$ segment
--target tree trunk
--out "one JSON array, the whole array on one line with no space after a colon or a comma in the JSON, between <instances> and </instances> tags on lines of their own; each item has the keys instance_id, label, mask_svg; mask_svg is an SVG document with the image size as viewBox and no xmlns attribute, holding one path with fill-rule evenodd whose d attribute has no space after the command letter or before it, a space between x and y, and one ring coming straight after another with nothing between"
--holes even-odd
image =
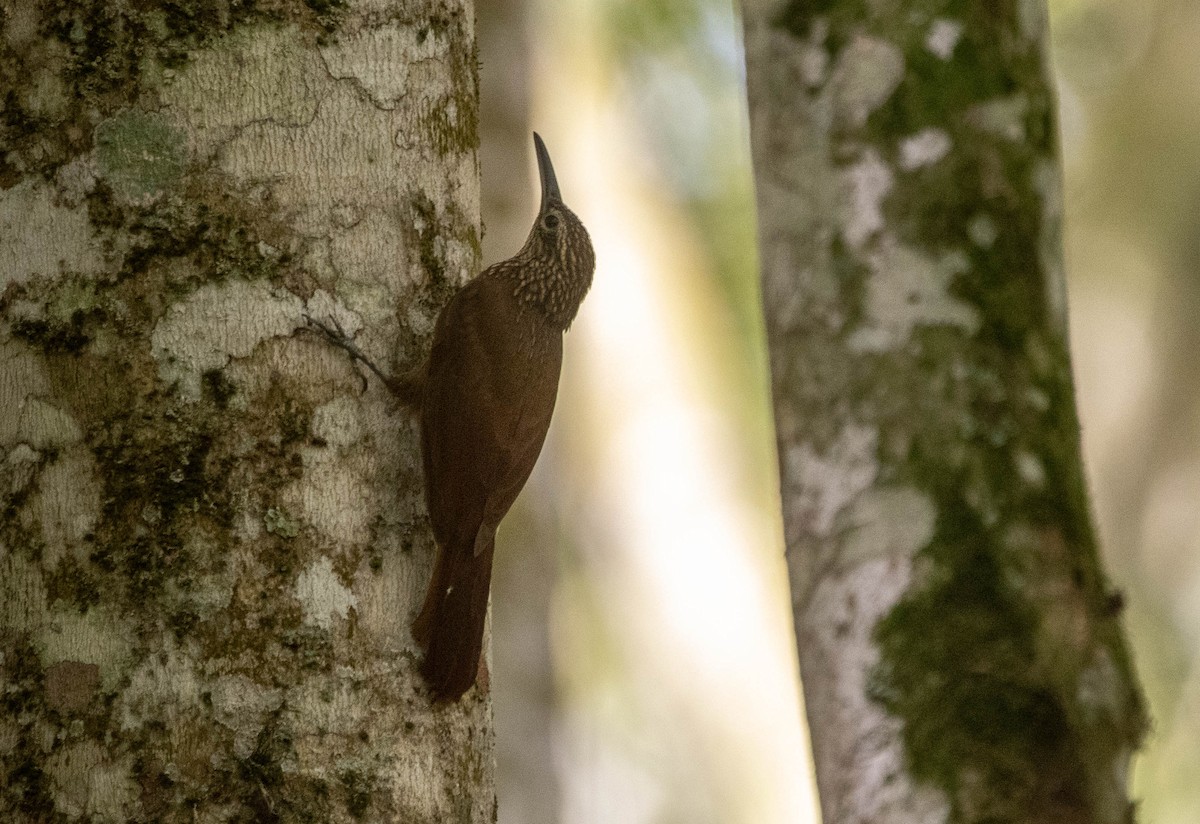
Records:
<instances>
[{"instance_id":1,"label":"tree trunk","mask_svg":"<svg viewBox=\"0 0 1200 824\"><path fill-rule=\"evenodd\" d=\"M3 520L0 529L0 819L19 822L494 822L491 703L485 680L460 703L434 708L422 687L409 623L431 570L433 549L422 498L417 430L374 379L365 383L343 354L305 331L304 314L336 317L380 363L398 372L421 360L439 306L479 265L476 65L472 5L464 0L160 4L28 0L4 5L0 60L0 369Z\"/></svg>"},{"instance_id":2,"label":"tree trunk","mask_svg":"<svg viewBox=\"0 0 1200 824\"><path fill-rule=\"evenodd\" d=\"M1084 483L1067 341L1059 230L1059 168L1042 2L956 3L746 2L745 31L763 277L794 617L824 822L1121 822L1133 820L1125 773L1147 723L1117 618L1121 605L1099 565Z\"/></svg>"}]
</instances>

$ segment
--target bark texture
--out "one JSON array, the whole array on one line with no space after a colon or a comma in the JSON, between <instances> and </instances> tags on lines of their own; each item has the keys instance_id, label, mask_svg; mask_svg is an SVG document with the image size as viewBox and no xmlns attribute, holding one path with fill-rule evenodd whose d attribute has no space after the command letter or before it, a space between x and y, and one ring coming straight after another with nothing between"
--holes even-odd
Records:
<instances>
[{"instance_id":1,"label":"bark texture","mask_svg":"<svg viewBox=\"0 0 1200 824\"><path fill-rule=\"evenodd\" d=\"M788 555L798 645L824 822L1126 822L1134 817L1126 789L1126 769L1147 724L1118 621L1120 602L1101 570L1086 496L1067 342L1059 230L1061 209L1053 98L1045 55L1046 29L1043 0L891 2L751 0L745 4L745 34L763 274Z\"/></svg>"},{"instance_id":2,"label":"bark texture","mask_svg":"<svg viewBox=\"0 0 1200 824\"><path fill-rule=\"evenodd\" d=\"M484 683L459 704L434 710L421 684L409 623L430 571L433 550L422 499L416 431L375 381L366 388L343 354L303 331L303 313L336 317L380 363L398 372L422 358L438 308L479 266L478 100L472 6L467 0L135 3L92 0L15 1L0 8L0 496L0 819L16 822L491 822L495 817L490 700Z\"/></svg>"}]
</instances>

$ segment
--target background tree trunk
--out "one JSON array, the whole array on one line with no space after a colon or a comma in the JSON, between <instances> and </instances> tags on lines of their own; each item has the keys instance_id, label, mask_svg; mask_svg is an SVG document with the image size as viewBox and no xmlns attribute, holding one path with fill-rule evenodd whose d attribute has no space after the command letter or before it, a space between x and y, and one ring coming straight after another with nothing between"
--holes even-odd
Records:
<instances>
[{"instance_id":1,"label":"background tree trunk","mask_svg":"<svg viewBox=\"0 0 1200 824\"><path fill-rule=\"evenodd\" d=\"M1046 67L1044 10L1040 2L889 4L844 0L818 4L752 0L745 4L745 30L766 312L795 624L825 824L934 821L1121 822L1134 818L1125 788L1127 764L1147 724L1117 619L1121 603L1099 566L1083 480L1067 343L1059 231L1060 200L1053 97Z\"/></svg>"},{"instance_id":2,"label":"background tree trunk","mask_svg":"<svg viewBox=\"0 0 1200 824\"><path fill-rule=\"evenodd\" d=\"M373 379L366 388L343 354L303 331L303 313L337 318L380 363L397 371L419 362L441 302L479 266L478 102L472 6L465 0L162 4L57 0L5 4L0 57L0 368L3 519L0 532L0 817L7 821L303 822L491 822L495 816L490 708L486 679L460 703L434 710L421 685L409 623L430 571L433 550L422 499L416 429Z\"/></svg>"}]
</instances>

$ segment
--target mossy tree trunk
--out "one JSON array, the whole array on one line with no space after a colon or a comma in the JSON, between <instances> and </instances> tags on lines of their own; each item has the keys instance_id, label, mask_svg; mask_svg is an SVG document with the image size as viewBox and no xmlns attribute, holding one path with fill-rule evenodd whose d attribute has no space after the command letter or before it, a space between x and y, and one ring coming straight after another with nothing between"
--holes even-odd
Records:
<instances>
[{"instance_id":1,"label":"mossy tree trunk","mask_svg":"<svg viewBox=\"0 0 1200 824\"><path fill-rule=\"evenodd\" d=\"M745 5L745 31L763 279L795 625L825 822L1124 822L1133 819L1125 772L1147 723L1118 621L1120 602L1100 568L1084 483L1067 341L1059 232L1059 169L1043 0L906 2L749 0Z\"/></svg>"},{"instance_id":2,"label":"mossy tree trunk","mask_svg":"<svg viewBox=\"0 0 1200 824\"><path fill-rule=\"evenodd\" d=\"M479 203L473 10L468 0L138 3L91 0L20 1L0 7L0 496L0 820L18 822L491 822L495 814L490 700L484 683L458 704L434 709L421 685L409 623L430 571L433 550L422 499L416 429L373 379L366 387L344 355L304 330L303 313L337 318L377 360L398 372L422 358L437 310L455 286L478 271Z\"/></svg>"}]
</instances>

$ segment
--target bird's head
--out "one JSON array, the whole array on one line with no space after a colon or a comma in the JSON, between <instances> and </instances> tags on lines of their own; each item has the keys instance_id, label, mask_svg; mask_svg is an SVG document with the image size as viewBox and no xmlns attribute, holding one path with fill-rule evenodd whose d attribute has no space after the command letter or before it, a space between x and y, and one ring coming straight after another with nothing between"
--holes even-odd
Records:
<instances>
[{"instance_id":1,"label":"bird's head","mask_svg":"<svg viewBox=\"0 0 1200 824\"><path fill-rule=\"evenodd\" d=\"M564 204L548 151L540 136L533 134L541 184L541 201L538 214L525 245L517 257L527 269L522 279L526 288L522 290L526 297L542 305L556 321L565 321L564 326L569 325L590 285L595 265L595 255L588 233L580 219Z\"/></svg>"}]
</instances>

